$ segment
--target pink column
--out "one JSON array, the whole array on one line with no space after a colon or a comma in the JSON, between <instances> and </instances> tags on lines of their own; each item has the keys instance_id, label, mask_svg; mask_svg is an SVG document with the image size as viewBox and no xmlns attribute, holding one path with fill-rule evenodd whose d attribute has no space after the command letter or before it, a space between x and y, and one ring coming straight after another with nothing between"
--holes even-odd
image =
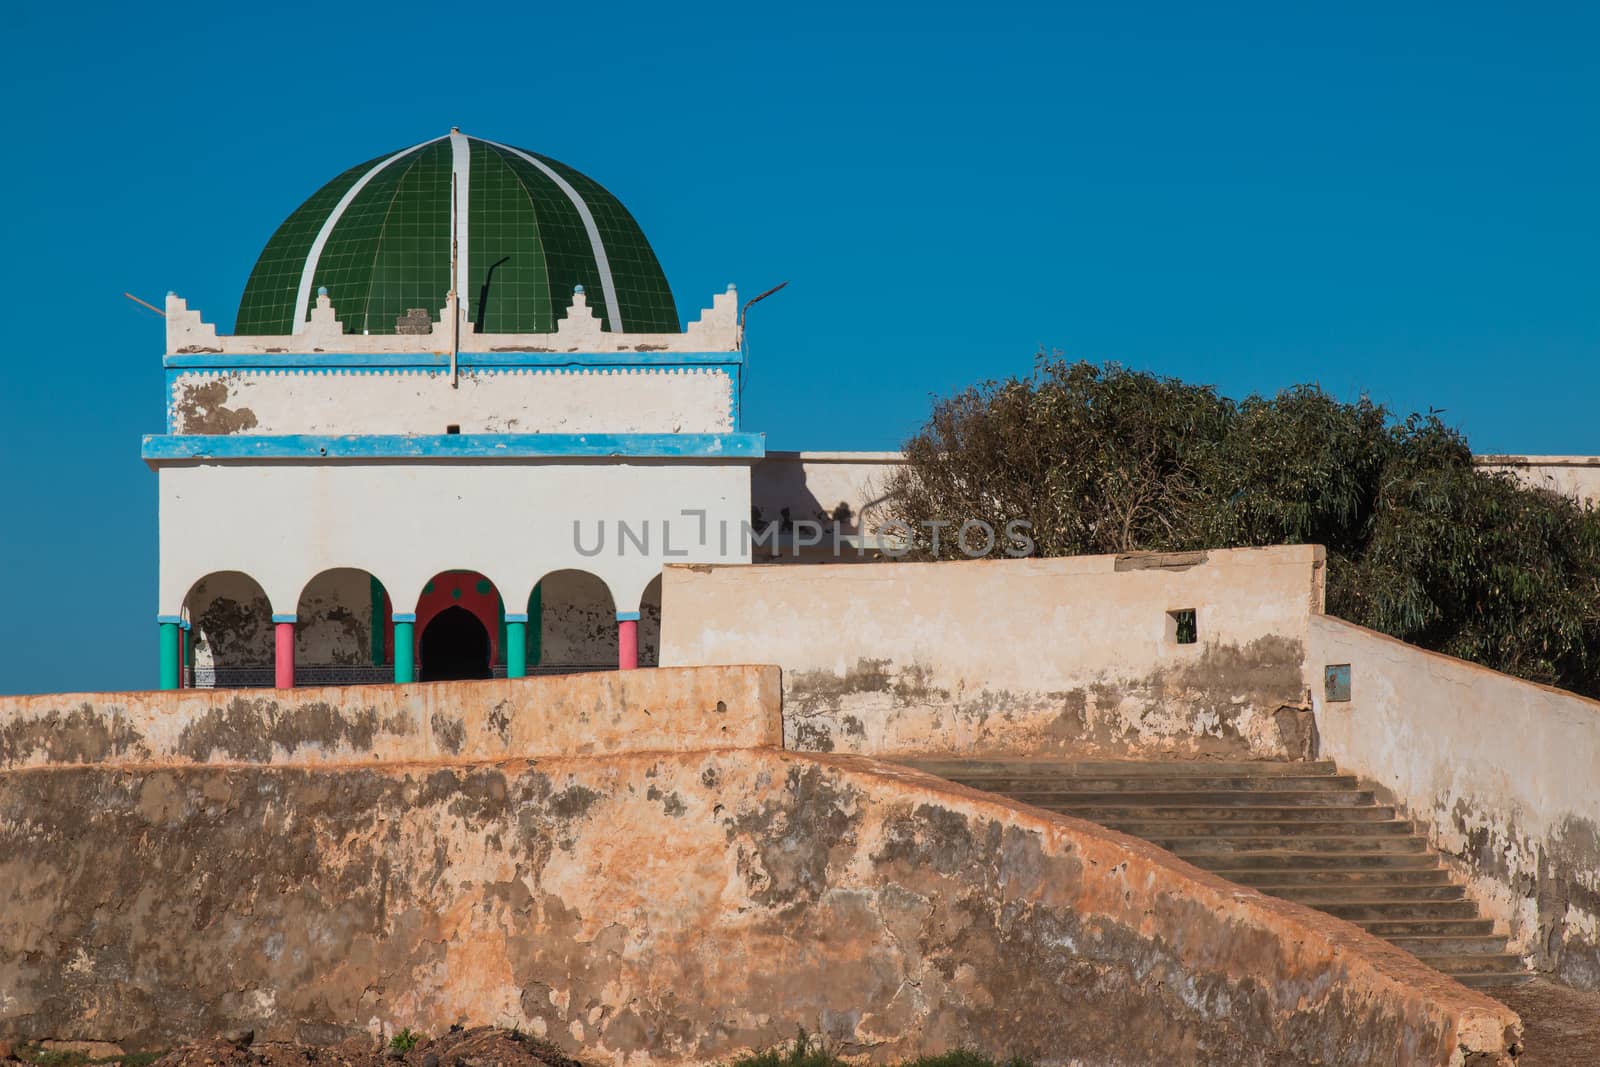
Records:
<instances>
[{"instance_id":1,"label":"pink column","mask_svg":"<svg viewBox=\"0 0 1600 1067\"><path fill-rule=\"evenodd\" d=\"M295 616L275 615L275 688L280 689L290 689L294 687Z\"/></svg>"},{"instance_id":2,"label":"pink column","mask_svg":"<svg viewBox=\"0 0 1600 1067\"><path fill-rule=\"evenodd\" d=\"M638 639L637 635L638 613L618 613L619 668L623 670L638 669Z\"/></svg>"}]
</instances>

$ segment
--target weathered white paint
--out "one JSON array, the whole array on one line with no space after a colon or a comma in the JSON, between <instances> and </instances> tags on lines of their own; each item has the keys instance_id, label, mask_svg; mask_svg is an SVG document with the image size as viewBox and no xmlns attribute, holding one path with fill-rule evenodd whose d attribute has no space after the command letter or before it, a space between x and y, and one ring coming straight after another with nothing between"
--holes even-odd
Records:
<instances>
[{"instance_id":1,"label":"weathered white paint","mask_svg":"<svg viewBox=\"0 0 1600 1067\"><path fill-rule=\"evenodd\" d=\"M574 294L573 303L553 334L478 334L462 302L458 318L462 351L655 352L734 352L740 349L736 287L731 286L680 333L651 334L603 331L603 321L588 307L586 294ZM328 296L318 296L303 329L294 334L293 352L387 353L450 352L453 338L448 313L442 312L429 334L346 335ZM285 337L218 335L215 324L203 322L199 311L190 309L184 299L169 293L165 305L167 354L272 354L285 352Z\"/></svg>"},{"instance_id":2,"label":"weathered white paint","mask_svg":"<svg viewBox=\"0 0 1600 1067\"><path fill-rule=\"evenodd\" d=\"M1295 546L1207 553L852 566L710 568L668 567L663 576L663 665L775 662L785 668L786 726L791 744L872 753L1042 751L1143 748L1238 756L1298 755L1283 735L1285 727L1309 731L1304 654L1309 618L1322 609L1323 552L1318 546ZM1176 645L1169 611L1196 609L1199 641Z\"/></svg>"},{"instance_id":3,"label":"weathered white paint","mask_svg":"<svg viewBox=\"0 0 1600 1067\"><path fill-rule=\"evenodd\" d=\"M1403 809L1422 826L1488 913L1504 924L1514 944L1540 967L1591 987L1600 986L1600 746L1600 703L1411 646L1336 618L1321 616L1311 619L1311 662L1319 676L1330 663L1351 665L1350 701L1328 702L1322 684L1313 689L1324 754L1387 789Z\"/></svg>"},{"instance_id":4,"label":"weathered white paint","mask_svg":"<svg viewBox=\"0 0 1600 1067\"><path fill-rule=\"evenodd\" d=\"M749 555L740 533L749 516L749 465L740 461L455 461L300 463L282 462L199 462L165 465L159 469L161 566L158 612L178 615L192 583L211 572L243 570L262 585L276 613L292 614L309 579L332 567L358 567L375 575L389 591L395 612L411 612L426 581L443 569L474 569L493 581L507 604L525 603L539 577L563 567L588 571L605 581L618 611L638 610L642 593L666 561L747 563ZM683 516L685 507L705 510L708 536L700 542L700 518ZM574 538L577 522L584 550L593 551L603 523L603 549L587 556ZM620 548L619 522L626 523L635 537ZM717 534L730 530L725 546Z\"/></svg>"},{"instance_id":5,"label":"weathered white paint","mask_svg":"<svg viewBox=\"0 0 1600 1067\"><path fill-rule=\"evenodd\" d=\"M1482 455L1474 457L1474 461L1481 469L1508 472L1524 484L1553 491L1586 504L1600 504L1600 456Z\"/></svg>"},{"instance_id":6,"label":"weathered white paint","mask_svg":"<svg viewBox=\"0 0 1600 1067\"><path fill-rule=\"evenodd\" d=\"M709 368L637 369L563 368L504 372L463 371L454 389L448 372L382 372L353 375L323 371L287 372L249 371L185 373L177 377L169 399L173 433L330 434L442 434L453 424L463 433L708 433L732 430L732 381L724 371Z\"/></svg>"}]
</instances>

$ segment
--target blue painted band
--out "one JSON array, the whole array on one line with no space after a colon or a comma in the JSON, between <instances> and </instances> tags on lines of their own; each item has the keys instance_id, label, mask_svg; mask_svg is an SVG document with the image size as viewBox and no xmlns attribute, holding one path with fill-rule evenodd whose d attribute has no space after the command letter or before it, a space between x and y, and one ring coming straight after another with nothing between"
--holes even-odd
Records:
<instances>
[{"instance_id":1,"label":"blue painted band","mask_svg":"<svg viewBox=\"0 0 1600 1067\"><path fill-rule=\"evenodd\" d=\"M273 353L182 353L163 356L165 368L229 370L246 369L373 369L450 371L449 353L411 352L362 353L334 352L281 352ZM457 366L472 369L563 367L666 368L678 366L736 366L743 363L742 352L683 352L624 350L609 352L579 352L529 349L512 352L460 352Z\"/></svg>"},{"instance_id":2,"label":"blue painted band","mask_svg":"<svg viewBox=\"0 0 1600 1067\"><path fill-rule=\"evenodd\" d=\"M296 615L292 613L282 614L276 613L272 615L272 622L275 624L285 624L283 623L294 624L297 620Z\"/></svg>"},{"instance_id":3,"label":"blue painted band","mask_svg":"<svg viewBox=\"0 0 1600 1067\"><path fill-rule=\"evenodd\" d=\"M464 434L424 435L145 435L141 455L147 462L204 459L272 460L277 459L452 459L463 458L532 459L591 458L756 459L765 455L764 435L749 433L713 434Z\"/></svg>"},{"instance_id":4,"label":"blue painted band","mask_svg":"<svg viewBox=\"0 0 1600 1067\"><path fill-rule=\"evenodd\" d=\"M179 623L180 627L185 631L191 630L192 626L191 622L186 619Z\"/></svg>"},{"instance_id":5,"label":"blue painted band","mask_svg":"<svg viewBox=\"0 0 1600 1067\"><path fill-rule=\"evenodd\" d=\"M417 616L413 613L393 613L392 618L393 622L398 623L414 624Z\"/></svg>"},{"instance_id":6,"label":"blue painted band","mask_svg":"<svg viewBox=\"0 0 1600 1067\"><path fill-rule=\"evenodd\" d=\"M636 611L628 612L617 612L616 617L619 622L624 621L638 621L640 618L640 612Z\"/></svg>"},{"instance_id":7,"label":"blue painted band","mask_svg":"<svg viewBox=\"0 0 1600 1067\"><path fill-rule=\"evenodd\" d=\"M504 618L507 623L519 623L526 624L529 620L529 615L525 613L506 613Z\"/></svg>"},{"instance_id":8,"label":"blue painted band","mask_svg":"<svg viewBox=\"0 0 1600 1067\"><path fill-rule=\"evenodd\" d=\"M183 622L182 615L158 614L157 619L158 623L164 625L182 625Z\"/></svg>"}]
</instances>

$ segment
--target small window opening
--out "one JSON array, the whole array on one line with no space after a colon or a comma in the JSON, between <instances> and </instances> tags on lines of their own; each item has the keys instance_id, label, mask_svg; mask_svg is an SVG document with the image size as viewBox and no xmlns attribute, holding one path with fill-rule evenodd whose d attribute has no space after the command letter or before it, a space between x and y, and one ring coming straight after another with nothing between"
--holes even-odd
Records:
<instances>
[{"instance_id":1,"label":"small window opening","mask_svg":"<svg viewBox=\"0 0 1600 1067\"><path fill-rule=\"evenodd\" d=\"M1197 625L1195 609L1179 609L1167 612L1167 633L1169 641L1181 645L1195 644L1197 640Z\"/></svg>"},{"instance_id":2,"label":"small window opening","mask_svg":"<svg viewBox=\"0 0 1600 1067\"><path fill-rule=\"evenodd\" d=\"M446 434L451 435L460 435L460 424L448 424L446 428Z\"/></svg>"}]
</instances>

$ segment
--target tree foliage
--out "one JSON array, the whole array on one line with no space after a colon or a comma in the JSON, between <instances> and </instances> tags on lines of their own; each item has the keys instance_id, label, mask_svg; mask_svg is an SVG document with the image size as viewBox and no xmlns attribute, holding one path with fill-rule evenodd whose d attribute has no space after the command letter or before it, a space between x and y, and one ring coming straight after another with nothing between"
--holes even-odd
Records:
<instances>
[{"instance_id":1,"label":"tree foliage","mask_svg":"<svg viewBox=\"0 0 1600 1067\"><path fill-rule=\"evenodd\" d=\"M1343 404L1313 385L1235 402L1207 387L1122 368L1042 356L1032 377L984 383L936 402L929 422L905 445L908 462L891 486L896 517L913 528L917 556L956 558L961 551L948 534L935 547L925 523L982 520L999 531L1013 518L1030 522L1035 553L1042 556L1317 543L1328 549L1328 611L1401 639L1513 674L1592 695L1600 692L1600 514L1567 498L1475 466L1465 438L1431 413L1398 418L1368 399Z\"/></svg>"}]
</instances>

